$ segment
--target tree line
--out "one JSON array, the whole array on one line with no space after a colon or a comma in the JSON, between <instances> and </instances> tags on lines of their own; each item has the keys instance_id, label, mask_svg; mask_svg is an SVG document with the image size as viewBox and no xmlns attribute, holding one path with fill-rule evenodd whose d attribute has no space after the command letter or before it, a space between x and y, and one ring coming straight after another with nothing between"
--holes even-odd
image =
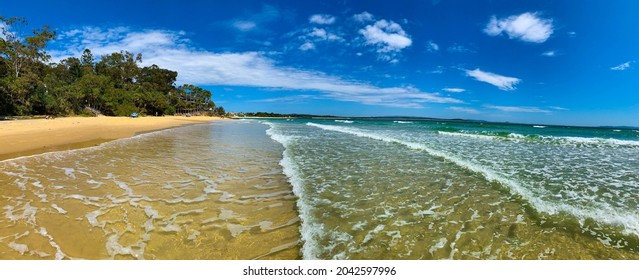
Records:
<instances>
[{"instance_id":1,"label":"tree line","mask_svg":"<svg viewBox=\"0 0 639 280\"><path fill-rule=\"evenodd\" d=\"M67 116L71 115L94 114L96 110L105 115L118 116L126 116L134 112L149 115L172 115L179 113L207 112L209 114L225 115L224 107L215 107L211 92L196 86L187 84L175 87L177 72L161 68L156 65L141 67L142 55L125 51L115 52L96 59L90 49L85 49L80 57L70 57L54 63L50 62L51 57L45 50L48 43L55 39L57 33L48 26L34 30L29 34L23 34L19 31L28 24L23 18L6 18L0 16L0 112L0 116L51 115Z\"/></svg>"}]
</instances>

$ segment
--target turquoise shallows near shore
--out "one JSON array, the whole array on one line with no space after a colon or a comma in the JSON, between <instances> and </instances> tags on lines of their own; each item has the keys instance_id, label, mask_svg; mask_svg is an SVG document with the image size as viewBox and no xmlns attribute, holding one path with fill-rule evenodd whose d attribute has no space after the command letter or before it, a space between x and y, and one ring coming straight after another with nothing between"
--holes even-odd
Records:
<instances>
[{"instance_id":1,"label":"turquoise shallows near shore","mask_svg":"<svg viewBox=\"0 0 639 280\"><path fill-rule=\"evenodd\" d=\"M289 120L270 120L263 122L271 126L266 133L286 147L281 163L298 197L298 206L302 220L301 230L304 243L303 258L399 259L635 259L639 257L639 132L633 130L431 121Z\"/></svg>"}]
</instances>

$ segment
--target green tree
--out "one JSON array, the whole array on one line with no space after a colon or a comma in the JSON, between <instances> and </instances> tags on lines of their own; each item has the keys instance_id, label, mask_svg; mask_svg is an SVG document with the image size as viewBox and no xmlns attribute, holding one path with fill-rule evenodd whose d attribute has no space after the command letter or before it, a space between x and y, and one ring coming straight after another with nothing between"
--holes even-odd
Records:
<instances>
[{"instance_id":1,"label":"green tree","mask_svg":"<svg viewBox=\"0 0 639 280\"><path fill-rule=\"evenodd\" d=\"M134 54L127 51L122 51L120 52L115 52L109 55L103 56L100 61L96 65L96 73L99 75L105 75L111 78L114 83L115 87L123 89L125 88L130 89L134 83L139 73L139 68L137 64L142 62L142 58L141 54L134 55Z\"/></svg>"},{"instance_id":2,"label":"green tree","mask_svg":"<svg viewBox=\"0 0 639 280\"><path fill-rule=\"evenodd\" d=\"M41 84L44 71L46 67L45 63L51 58L46 52L45 49L48 42L55 38L55 31L52 31L47 25L40 29L33 30L32 35L26 35L20 30L27 25L26 19L14 17L10 18L0 17L0 27L2 35L0 38L0 59L6 72L0 81L0 94L4 95L1 99L8 100L11 105L4 106L4 112L0 112L4 114L19 114L30 113L31 109L30 102L34 98L30 97L35 93L36 88L42 87L46 92L46 85Z\"/></svg>"},{"instance_id":3,"label":"green tree","mask_svg":"<svg viewBox=\"0 0 639 280\"><path fill-rule=\"evenodd\" d=\"M226 116L226 113L224 108L222 107L224 106L219 106L214 109L215 114L219 116Z\"/></svg>"},{"instance_id":4,"label":"green tree","mask_svg":"<svg viewBox=\"0 0 639 280\"><path fill-rule=\"evenodd\" d=\"M92 53L89 49L85 49L82 54L81 59L80 59L84 74L95 73L95 63L94 58Z\"/></svg>"},{"instance_id":5,"label":"green tree","mask_svg":"<svg viewBox=\"0 0 639 280\"><path fill-rule=\"evenodd\" d=\"M154 64L151 66L142 68L139 75L138 79L138 83L143 87L148 90L158 91L163 92L167 94L175 89L174 83L175 83L177 76L177 72L161 68Z\"/></svg>"}]
</instances>

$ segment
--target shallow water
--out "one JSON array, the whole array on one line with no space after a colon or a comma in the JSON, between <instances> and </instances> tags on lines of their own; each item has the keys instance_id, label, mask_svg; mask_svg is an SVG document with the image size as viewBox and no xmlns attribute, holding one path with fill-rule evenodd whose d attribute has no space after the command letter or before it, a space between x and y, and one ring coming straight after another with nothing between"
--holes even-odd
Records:
<instances>
[{"instance_id":1,"label":"shallow water","mask_svg":"<svg viewBox=\"0 0 639 280\"><path fill-rule=\"evenodd\" d=\"M0 218L0 258L7 259L238 259L298 258L301 244L299 240L299 218L295 208L295 198L278 163L283 149L264 134L266 126L254 123L232 122L217 122L212 124L191 126L161 131L106 143L97 147L25 157L0 162L0 203L3 214Z\"/></svg>"},{"instance_id":2,"label":"shallow water","mask_svg":"<svg viewBox=\"0 0 639 280\"><path fill-rule=\"evenodd\" d=\"M297 120L293 121L269 121L269 134L286 147L282 164L294 187L302 220L303 257L311 259L639 259L639 213L637 206L639 199L639 132L598 129L543 127L512 125L402 121L370 121Z\"/></svg>"},{"instance_id":3,"label":"shallow water","mask_svg":"<svg viewBox=\"0 0 639 280\"><path fill-rule=\"evenodd\" d=\"M639 132L630 130L417 121L304 120L272 120L264 121L231 121L177 128L109 142L96 147L0 161L0 257L4 259L434 259L639 259Z\"/></svg>"}]
</instances>

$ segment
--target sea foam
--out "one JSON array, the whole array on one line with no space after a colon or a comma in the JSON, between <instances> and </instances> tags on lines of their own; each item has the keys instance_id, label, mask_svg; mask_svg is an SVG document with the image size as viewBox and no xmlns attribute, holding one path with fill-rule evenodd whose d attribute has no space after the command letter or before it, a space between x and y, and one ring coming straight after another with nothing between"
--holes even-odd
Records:
<instances>
[{"instance_id":1,"label":"sea foam","mask_svg":"<svg viewBox=\"0 0 639 280\"><path fill-rule=\"evenodd\" d=\"M321 248L317 240L318 236L322 234L323 230L322 226L312 221L312 206L305 201L304 183L299 172L299 168L293 158L290 151L290 146L296 138L295 137L283 135L277 132L275 124L268 122L263 123L271 127L265 133L284 146L283 157L279 163L283 167L283 172L287 177L289 182L292 186L293 192L297 198L297 202L298 210L300 214L301 224L300 233L301 231L301 238L304 243L301 254L304 259L318 259Z\"/></svg>"}]
</instances>

